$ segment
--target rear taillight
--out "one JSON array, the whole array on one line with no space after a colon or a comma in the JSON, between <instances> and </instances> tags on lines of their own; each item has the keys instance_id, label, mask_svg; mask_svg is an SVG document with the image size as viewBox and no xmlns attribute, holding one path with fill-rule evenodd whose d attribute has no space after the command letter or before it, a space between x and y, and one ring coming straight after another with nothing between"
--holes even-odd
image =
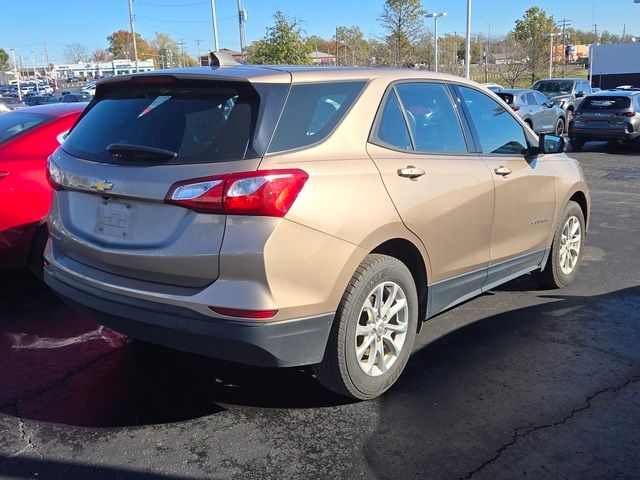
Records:
<instances>
[{"instance_id":1,"label":"rear taillight","mask_svg":"<svg viewBox=\"0 0 640 480\"><path fill-rule=\"evenodd\" d=\"M520 106L516 105L511 105L512 110L517 112L518 111L520 110Z\"/></svg>"},{"instance_id":2,"label":"rear taillight","mask_svg":"<svg viewBox=\"0 0 640 480\"><path fill-rule=\"evenodd\" d=\"M243 318L254 319L266 319L273 318L277 314L277 310L250 310L231 308L213 306L209 306L210 309L215 312L226 316Z\"/></svg>"},{"instance_id":3,"label":"rear taillight","mask_svg":"<svg viewBox=\"0 0 640 480\"><path fill-rule=\"evenodd\" d=\"M308 173L298 169L288 169L284 170L271 170L237 173L213 177L199 178L175 183L170 189L164 202L176 205L202 213L214 213L282 217L286 214L293 204L308 178Z\"/></svg>"},{"instance_id":4,"label":"rear taillight","mask_svg":"<svg viewBox=\"0 0 640 480\"><path fill-rule=\"evenodd\" d=\"M636 114L635 110L630 112L616 113L617 116L628 117L634 117Z\"/></svg>"},{"instance_id":5,"label":"rear taillight","mask_svg":"<svg viewBox=\"0 0 640 480\"><path fill-rule=\"evenodd\" d=\"M47 164L47 169L46 174L47 180L52 189L59 191L63 189L62 180L63 175L61 170L57 164L49 157Z\"/></svg>"}]
</instances>

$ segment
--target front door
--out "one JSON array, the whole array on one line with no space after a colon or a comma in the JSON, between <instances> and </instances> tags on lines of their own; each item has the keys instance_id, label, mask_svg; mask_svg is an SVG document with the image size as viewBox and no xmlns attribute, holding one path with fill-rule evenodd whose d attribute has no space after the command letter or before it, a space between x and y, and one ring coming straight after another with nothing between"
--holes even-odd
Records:
<instances>
[{"instance_id":1,"label":"front door","mask_svg":"<svg viewBox=\"0 0 640 480\"><path fill-rule=\"evenodd\" d=\"M391 198L406 226L421 239L428 253L431 265L431 314L441 311L462 298L479 292L486 279L486 270L490 260L491 223L493 218L494 190L493 178L480 156L469 154L462 126L447 87L443 83L400 83L388 92L372 141L368 146L368 152L378 168Z\"/></svg>"},{"instance_id":2,"label":"front door","mask_svg":"<svg viewBox=\"0 0 640 480\"><path fill-rule=\"evenodd\" d=\"M495 184L495 203L491 241L491 260L486 289L508 277L516 276L538 265L542 260L547 245L556 202L553 171L543 156L527 159L524 155L528 143L524 129L508 110L480 91L467 87L459 86L458 90L463 99L466 110L472 121L474 131L485 162Z\"/></svg>"}]
</instances>

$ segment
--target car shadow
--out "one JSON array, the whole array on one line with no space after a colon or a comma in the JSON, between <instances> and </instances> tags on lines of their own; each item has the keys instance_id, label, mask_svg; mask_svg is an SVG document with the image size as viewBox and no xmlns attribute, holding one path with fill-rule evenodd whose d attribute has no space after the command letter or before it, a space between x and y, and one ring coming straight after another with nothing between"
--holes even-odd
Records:
<instances>
[{"instance_id":1,"label":"car shadow","mask_svg":"<svg viewBox=\"0 0 640 480\"><path fill-rule=\"evenodd\" d=\"M378 426L362 447L367 462L378 478L397 478L398 471L415 472L414 478L466 478L488 458L492 462L498 448L513 441L515 435L534 430L536 425L551 425L576 409L585 408L586 398L605 387L614 387L640 372L640 354L636 351L640 337L640 285L592 297L563 295L561 291L539 292L538 297L544 303L486 316L478 314L476 320L452 331L446 331L420 341L423 346L415 351L397 384L380 399ZM500 291L528 290L536 284L526 275L503 286ZM607 425L621 444L632 440L623 420L620 425ZM590 442L596 442L592 435L579 447L603 455ZM500 478L520 478L520 474L503 473ZM422 334L430 335L426 324ZM620 459L632 464L633 459ZM397 445L400 438L407 440Z\"/></svg>"},{"instance_id":2,"label":"car shadow","mask_svg":"<svg viewBox=\"0 0 640 480\"><path fill-rule=\"evenodd\" d=\"M177 422L222 412L229 406L246 406L266 408L313 408L349 403L346 399L325 390L318 384L308 368L261 368L242 365L149 344L131 339L93 323L70 309L36 280L21 272L13 272L0 280L0 366L0 412L28 419L80 426L101 427L130 426Z\"/></svg>"}]
</instances>

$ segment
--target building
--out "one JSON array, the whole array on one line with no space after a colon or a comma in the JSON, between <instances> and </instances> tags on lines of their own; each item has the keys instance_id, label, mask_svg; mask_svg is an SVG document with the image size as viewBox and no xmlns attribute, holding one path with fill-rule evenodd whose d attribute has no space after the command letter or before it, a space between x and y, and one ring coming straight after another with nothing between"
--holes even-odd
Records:
<instances>
[{"instance_id":1,"label":"building","mask_svg":"<svg viewBox=\"0 0 640 480\"><path fill-rule=\"evenodd\" d=\"M90 79L99 77L137 73L134 60L124 59L117 59L106 62L86 62L74 64L53 65L53 76L60 80L65 80L69 78L81 78ZM138 72L146 72L155 70L155 66L153 60L138 60Z\"/></svg>"},{"instance_id":2,"label":"building","mask_svg":"<svg viewBox=\"0 0 640 480\"><path fill-rule=\"evenodd\" d=\"M309 57L314 65L336 65L336 56L325 52L317 51L317 50L308 54Z\"/></svg>"}]
</instances>

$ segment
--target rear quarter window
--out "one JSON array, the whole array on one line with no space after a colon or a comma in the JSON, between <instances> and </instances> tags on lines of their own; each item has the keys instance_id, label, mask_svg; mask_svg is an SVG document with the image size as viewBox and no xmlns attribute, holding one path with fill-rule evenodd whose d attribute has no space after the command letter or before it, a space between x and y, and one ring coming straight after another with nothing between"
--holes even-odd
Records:
<instances>
[{"instance_id":1,"label":"rear quarter window","mask_svg":"<svg viewBox=\"0 0 640 480\"><path fill-rule=\"evenodd\" d=\"M354 81L350 82L328 82L308 84L293 84L270 145L268 149L268 153L290 150L307 146L320 142L332 132L353 104L365 85L365 81Z\"/></svg>"},{"instance_id":2,"label":"rear quarter window","mask_svg":"<svg viewBox=\"0 0 640 480\"><path fill-rule=\"evenodd\" d=\"M26 112L12 112L0 115L0 144L8 141L55 118L48 115L28 113Z\"/></svg>"}]
</instances>

